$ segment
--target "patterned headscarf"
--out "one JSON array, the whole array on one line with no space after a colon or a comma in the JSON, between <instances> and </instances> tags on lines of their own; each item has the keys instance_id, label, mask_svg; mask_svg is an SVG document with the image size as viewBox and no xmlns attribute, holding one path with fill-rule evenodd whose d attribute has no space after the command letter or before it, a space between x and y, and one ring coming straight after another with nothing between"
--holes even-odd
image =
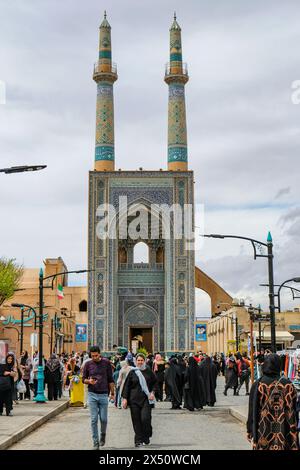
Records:
<instances>
[{"instance_id":1,"label":"patterned headscarf","mask_svg":"<svg viewBox=\"0 0 300 470\"><path fill-rule=\"evenodd\" d=\"M155 373L158 369L158 363L162 361L162 357L158 352L155 356L155 358L153 362L153 370Z\"/></svg>"},{"instance_id":2,"label":"patterned headscarf","mask_svg":"<svg viewBox=\"0 0 300 470\"><path fill-rule=\"evenodd\" d=\"M60 367L60 362L56 355L57 354L53 354L55 353L51 354L50 359L47 361L46 366L50 371L51 372L53 372Z\"/></svg>"}]
</instances>

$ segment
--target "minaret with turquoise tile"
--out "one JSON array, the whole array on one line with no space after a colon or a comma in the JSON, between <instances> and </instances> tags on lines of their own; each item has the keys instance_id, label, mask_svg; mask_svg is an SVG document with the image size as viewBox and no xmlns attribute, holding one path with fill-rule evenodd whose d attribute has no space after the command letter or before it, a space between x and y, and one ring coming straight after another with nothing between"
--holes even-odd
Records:
<instances>
[{"instance_id":1,"label":"minaret with turquoise tile","mask_svg":"<svg viewBox=\"0 0 300 470\"><path fill-rule=\"evenodd\" d=\"M116 65L112 63L111 36L111 27L106 18L106 12L104 12L104 18L100 26L99 45L99 58L94 67L94 71L93 78L97 84L96 128L95 157L95 171L114 171L114 112L113 89L113 83L118 79Z\"/></svg>"},{"instance_id":2,"label":"minaret with turquoise tile","mask_svg":"<svg viewBox=\"0 0 300 470\"><path fill-rule=\"evenodd\" d=\"M181 29L177 21L175 12L173 24L170 29L170 61L167 65L165 75L165 81L169 87L168 118L168 170L177 171L187 171L188 167L187 142L186 110L185 103L185 85L189 79L186 64L183 64L182 59Z\"/></svg>"}]
</instances>

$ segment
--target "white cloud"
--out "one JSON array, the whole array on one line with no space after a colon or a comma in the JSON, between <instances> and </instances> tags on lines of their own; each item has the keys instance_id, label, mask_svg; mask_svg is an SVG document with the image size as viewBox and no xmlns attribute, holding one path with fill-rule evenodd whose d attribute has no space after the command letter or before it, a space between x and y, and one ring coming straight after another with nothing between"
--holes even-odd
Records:
<instances>
[{"instance_id":1,"label":"white cloud","mask_svg":"<svg viewBox=\"0 0 300 470\"><path fill-rule=\"evenodd\" d=\"M300 10L299 2L266 1L262 4L257 0L248 3L232 0L225 2L190 1L187 5L175 0L144 2L137 0L104 3L93 0L86 3L70 1L46 0L38 4L33 0L0 1L1 13L0 47L1 79L6 85L6 104L0 106L0 166L47 163L48 169L34 174L6 175L0 174L1 252L24 262L28 267L39 266L46 256L62 256L70 268L85 267L87 262L87 231L88 171L93 168L96 86L92 79L92 67L97 58L98 28L105 7L112 27L113 58L118 64L119 79L115 85L115 117L116 167L124 169L158 169L167 167L167 87L163 80L164 66L168 59L169 28L175 8L182 28L184 60L188 62L190 77L186 90L190 166L195 172L195 200L205 205L205 232L235 233L265 240L268 230L272 232L275 243L276 280L299 275L299 219L292 219L299 209L299 107L291 104L291 83L299 77L298 59L300 34L298 21ZM202 253L197 254L200 265L234 295L248 296L266 303L266 292L261 294L257 283L266 281L266 263L262 260L252 261L252 248L238 242L206 240Z\"/></svg>"}]
</instances>

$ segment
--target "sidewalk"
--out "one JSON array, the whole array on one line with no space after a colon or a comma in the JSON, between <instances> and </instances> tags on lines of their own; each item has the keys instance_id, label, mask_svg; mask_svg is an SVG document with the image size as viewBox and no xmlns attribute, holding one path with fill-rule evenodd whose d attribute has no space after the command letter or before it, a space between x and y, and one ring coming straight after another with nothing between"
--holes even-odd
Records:
<instances>
[{"instance_id":1,"label":"sidewalk","mask_svg":"<svg viewBox=\"0 0 300 470\"><path fill-rule=\"evenodd\" d=\"M49 401L45 403L38 403L31 401L27 401L23 400L18 402L18 405L14 405L12 417L7 417L4 410L3 416L0 416L0 450L6 449L24 437L47 421L68 408L69 398L65 396L56 401Z\"/></svg>"},{"instance_id":2,"label":"sidewalk","mask_svg":"<svg viewBox=\"0 0 300 470\"><path fill-rule=\"evenodd\" d=\"M7 449L19 441L46 422L68 408L69 400L68 396L64 396L60 400L56 401L47 402L43 404L38 404L32 401L20 401L18 405L14 405L13 413L13 417L0 416L0 450ZM216 395L217 401L214 407L205 407L201 413L209 417L212 413L216 418L220 413L230 414L244 425L247 420L249 396L245 396L245 387L243 386L239 396L233 396L233 390L229 389L227 397L223 395L225 383L224 377L218 376ZM165 413L167 408L169 408L169 403L160 403L158 413ZM186 410L178 410L171 413L172 415L186 415ZM87 414L86 410L81 413Z\"/></svg>"},{"instance_id":3,"label":"sidewalk","mask_svg":"<svg viewBox=\"0 0 300 470\"><path fill-rule=\"evenodd\" d=\"M244 424L246 424L248 415L248 410L249 396L245 396L246 391L244 384L241 390L239 396L233 396L233 389L229 389L225 397L223 393L225 386L225 381L224 377L218 376L217 380L217 384L216 395L217 401L214 408L217 410L228 409L230 414L240 421ZM251 386L250 384L249 389L250 391Z\"/></svg>"}]
</instances>

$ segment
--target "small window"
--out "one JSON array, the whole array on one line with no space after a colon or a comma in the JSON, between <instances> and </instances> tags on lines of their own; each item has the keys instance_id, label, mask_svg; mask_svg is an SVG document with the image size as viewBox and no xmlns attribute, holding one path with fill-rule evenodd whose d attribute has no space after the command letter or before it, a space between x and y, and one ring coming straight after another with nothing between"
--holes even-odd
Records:
<instances>
[{"instance_id":1,"label":"small window","mask_svg":"<svg viewBox=\"0 0 300 470\"><path fill-rule=\"evenodd\" d=\"M79 305L79 311L82 312L87 312L87 302L86 300L82 300Z\"/></svg>"}]
</instances>

